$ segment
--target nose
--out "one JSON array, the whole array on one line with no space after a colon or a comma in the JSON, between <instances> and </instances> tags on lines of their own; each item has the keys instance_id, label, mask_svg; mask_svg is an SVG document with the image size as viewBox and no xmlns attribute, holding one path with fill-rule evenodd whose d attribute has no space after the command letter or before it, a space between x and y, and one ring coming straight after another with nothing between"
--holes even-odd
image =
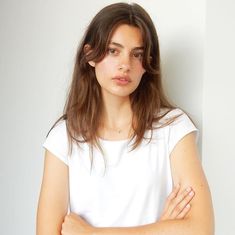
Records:
<instances>
[{"instance_id":1,"label":"nose","mask_svg":"<svg viewBox=\"0 0 235 235\"><path fill-rule=\"evenodd\" d=\"M127 72L130 70L131 64L130 66L131 61L130 60L130 56L128 55L122 55L121 59L120 57L119 66L119 70L123 72Z\"/></svg>"}]
</instances>

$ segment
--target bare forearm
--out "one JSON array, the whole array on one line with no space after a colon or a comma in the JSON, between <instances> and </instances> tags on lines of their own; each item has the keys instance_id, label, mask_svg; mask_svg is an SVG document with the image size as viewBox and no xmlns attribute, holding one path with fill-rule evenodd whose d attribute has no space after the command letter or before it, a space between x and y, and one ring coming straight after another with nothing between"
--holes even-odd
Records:
<instances>
[{"instance_id":1,"label":"bare forearm","mask_svg":"<svg viewBox=\"0 0 235 235\"><path fill-rule=\"evenodd\" d=\"M212 235L213 233L209 225L208 228L203 228L199 226L193 226L193 225L190 220L184 219L182 220L167 220L154 223L146 225L134 227L109 228L98 228L96 233L94 234L97 235Z\"/></svg>"}]
</instances>

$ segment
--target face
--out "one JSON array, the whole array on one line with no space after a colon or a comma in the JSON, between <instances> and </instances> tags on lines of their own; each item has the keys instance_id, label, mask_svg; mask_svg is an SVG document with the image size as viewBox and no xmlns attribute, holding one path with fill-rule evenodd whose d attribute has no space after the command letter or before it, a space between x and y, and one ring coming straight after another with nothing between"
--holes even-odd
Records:
<instances>
[{"instance_id":1,"label":"face","mask_svg":"<svg viewBox=\"0 0 235 235\"><path fill-rule=\"evenodd\" d=\"M142 65L143 49L143 43L142 36L140 31L137 27L126 25L120 25L114 32L109 43L108 49L105 56L102 61L96 63L92 61L88 63L95 68L95 71L98 82L100 84L103 95L112 95L120 97L128 97L138 86L145 71Z\"/></svg>"}]
</instances>

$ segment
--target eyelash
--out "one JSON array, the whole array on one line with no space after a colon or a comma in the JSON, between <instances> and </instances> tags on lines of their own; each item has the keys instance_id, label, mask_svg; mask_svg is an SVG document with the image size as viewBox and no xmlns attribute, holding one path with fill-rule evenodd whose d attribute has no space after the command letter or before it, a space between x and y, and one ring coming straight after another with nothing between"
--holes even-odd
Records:
<instances>
[{"instance_id":1,"label":"eyelash","mask_svg":"<svg viewBox=\"0 0 235 235\"><path fill-rule=\"evenodd\" d=\"M108 48L107 53L111 55L118 55L119 53L119 51L117 49L113 48ZM134 52L136 53L132 53L132 55L133 57L138 59L141 60L142 60L143 56L143 52Z\"/></svg>"},{"instance_id":2,"label":"eyelash","mask_svg":"<svg viewBox=\"0 0 235 235\"><path fill-rule=\"evenodd\" d=\"M118 50L114 48L108 48L108 54L112 54L111 55L119 53L118 52Z\"/></svg>"},{"instance_id":3,"label":"eyelash","mask_svg":"<svg viewBox=\"0 0 235 235\"><path fill-rule=\"evenodd\" d=\"M142 59L143 57L143 53L139 52L140 53L133 53L133 55L135 58Z\"/></svg>"}]
</instances>

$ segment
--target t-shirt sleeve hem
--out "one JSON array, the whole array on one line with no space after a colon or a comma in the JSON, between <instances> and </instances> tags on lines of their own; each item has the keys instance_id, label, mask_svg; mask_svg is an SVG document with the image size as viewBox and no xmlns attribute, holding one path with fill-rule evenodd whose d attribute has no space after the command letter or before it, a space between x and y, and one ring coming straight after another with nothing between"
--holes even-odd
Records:
<instances>
[{"instance_id":1,"label":"t-shirt sleeve hem","mask_svg":"<svg viewBox=\"0 0 235 235\"><path fill-rule=\"evenodd\" d=\"M48 150L49 151L54 155L60 160L67 165L69 165L69 164L65 157L60 155L61 154L59 154L53 149L49 147L51 146L48 146L45 142L43 145L43 148Z\"/></svg>"},{"instance_id":2,"label":"t-shirt sleeve hem","mask_svg":"<svg viewBox=\"0 0 235 235\"><path fill-rule=\"evenodd\" d=\"M176 140L175 138L174 144L172 144L169 148L169 153L171 154L174 149L179 142L187 135L191 133L195 132L196 136L196 143L198 140L199 132L197 128L193 128L193 129L188 130L183 133L181 133L181 134Z\"/></svg>"},{"instance_id":3,"label":"t-shirt sleeve hem","mask_svg":"<svg viewBox=\"0 0 235 235\"><path fill-rule=\"evenodd\" d=\"M196 141L198 141L199 132L197 128L188 116L188 115L183 112L182 110L178 109L174 110L173 110L171 114L169 114L173 116L171 117L178 116L169 126L169 140L168 138L169 148L168 146L169 153L171 153L179 141L181 140L187 135L192 132L196 132Z\"/></svg>"}]
</instances>

